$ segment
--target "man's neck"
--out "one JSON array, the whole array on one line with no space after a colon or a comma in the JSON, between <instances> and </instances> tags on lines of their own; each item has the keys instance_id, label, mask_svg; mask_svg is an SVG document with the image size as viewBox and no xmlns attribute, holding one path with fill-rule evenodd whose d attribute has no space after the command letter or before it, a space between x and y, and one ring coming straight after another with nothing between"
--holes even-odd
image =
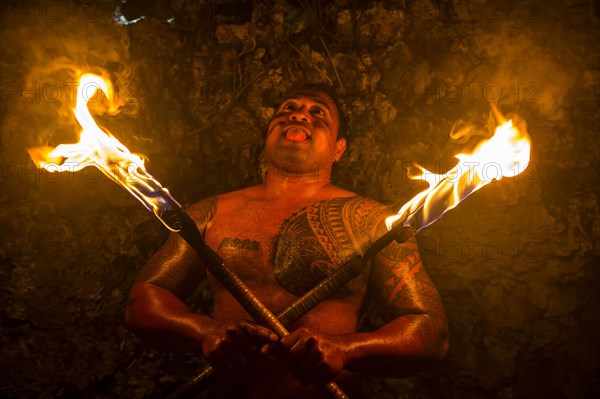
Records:
<instances>
[{"instance_id":1,"label":"man's neck","mask_svg":"<svg viewBox=\"0 0 600 399\"><path fill-rule=\"evenodd\" d=\"M292 198L297 199L318 197L325 190L331 188L331 173L326 173L317 170L313 171L298 173L283 171L277 168L269 167L264 186L267 196L272 198L283 199Z\"/></svg>"}]
</instances>

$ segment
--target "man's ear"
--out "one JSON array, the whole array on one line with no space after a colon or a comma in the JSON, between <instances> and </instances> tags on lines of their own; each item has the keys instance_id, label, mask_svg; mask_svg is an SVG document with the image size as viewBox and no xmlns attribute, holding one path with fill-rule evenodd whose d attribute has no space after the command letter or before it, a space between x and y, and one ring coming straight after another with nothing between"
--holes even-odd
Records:
<instances>
[{"instance_id":1,"label":"man's ear","mask_svg":"<svg viewBox=\"0 0 600 399\"><path fill-rule=\"evenodd\" d=\"M346 140L345 138L341 138L336 141L336 159L338 162L346 149Z\"/></svg>"}]
</instances>

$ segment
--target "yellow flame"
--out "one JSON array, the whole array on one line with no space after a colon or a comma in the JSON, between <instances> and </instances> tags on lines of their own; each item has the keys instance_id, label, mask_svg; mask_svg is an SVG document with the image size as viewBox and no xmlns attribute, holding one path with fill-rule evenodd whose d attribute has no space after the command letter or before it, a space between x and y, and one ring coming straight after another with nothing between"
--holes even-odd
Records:
<instances>
[{"instance_id":1,"label":"yellow flame","mask_svg":"<svg viewBox=\"0 0 600 399\"><path fill-rule=\"evenodd\" d=\"M515 176L523 172L528 165L530 157L531 141L526 131L520 131L510 120L497 127L492 137L479 143L472 153L455 155L459 162L447 174L435 174L416 164L419 173L414 173L408 176L413 180L420 179L425 181L430 185L427 189L419 193L404 205L397 214L386 219L386 225L390 230L399 220L403 220L402 224L414 227L417 231L431 224L441 217L447 211L452 209L468 196L493 180L499 180L503 177Z\"/></svg>"},{"instance_id":2,"label":"yellow flame","mask_svg":"<svg viewBox=\"0 0 600 399\"><path fill-rule=\"evenodd\" d=\"M133 153L113 136L99 127L94 120L88 108L88 103L94 96L98 90L102 91L110 103L111 111L115 111L116 105L109 89L109 83L99 76L91 74L83 74L78 82L76 106L73 110L77 120L82 128L78 142L71 144L61 144L54 148L45 146L28 149L29 154L37 167L45 169L50 172L78 171L88 166L94 166L101 170L105 175L122 186L132 194L150 210L154 212L167 227L173 230L161 217L162 213L167 210L179 205L163 186L145 170L143 157Z\"/></svg>"}]
</instances>

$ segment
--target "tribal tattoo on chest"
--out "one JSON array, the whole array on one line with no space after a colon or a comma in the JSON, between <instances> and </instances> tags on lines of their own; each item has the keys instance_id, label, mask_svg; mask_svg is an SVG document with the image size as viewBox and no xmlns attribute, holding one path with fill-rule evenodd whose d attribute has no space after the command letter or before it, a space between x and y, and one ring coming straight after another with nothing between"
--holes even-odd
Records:
<instances>
[{"instance_id":1,"label":"tribal tattoo on chest","mask_svg":"<svg viewBox=\"0 0 600 399\"><path fill-rule=\"evenodd\" d=\"M378 202L358 197L338 198L321 201L306 207L293 214L282 223L274 244L274 257L272 261L274 275L279 284L294 295L301 295L331 274L344 263L352 257L363 252L370 243L376 224L389 210ZM366 278L359 277L350 282L344 289L337 293L338 297L354 294L366 288Z\"/></svg>"}]
</instances>

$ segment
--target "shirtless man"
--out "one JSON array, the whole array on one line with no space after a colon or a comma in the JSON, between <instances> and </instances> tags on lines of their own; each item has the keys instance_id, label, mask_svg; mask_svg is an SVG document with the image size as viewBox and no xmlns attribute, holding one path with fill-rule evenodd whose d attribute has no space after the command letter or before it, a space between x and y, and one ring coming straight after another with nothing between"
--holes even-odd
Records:
<instances>
[{"instance_id":1,"label":"shirtless man","mask_svg":"<svg viewBox=\"0 0 600 399\"><path fill-rule=\"evenodd\" d=\"M272 331L256 324L214 277L204 269L194 251L175 233L149 261L131 290L126 313L126 325L145 342L165 350L201 353L225 376L209 390L209 396L217 398L319 398L328 396L312 384L333 380L353 399L361 397L360 374L367 373L400 378L416 373L442 359L447 352L447 323L438 293L422 266L415 238L402 245L394 243L378 254L363 274L352 281L334 297L321 303L290 327L291 333L279 342ZM392 213L383 205L332 185L330 181L332 166L346 150L346 125L335 97L325 88L305 86L291 92L281 104L269 125L266 141L268 172L266 181L262 184L201 201L187 211L197 224L207 244L219 254L268 308L275 314L357 253L363 253L373 241L387 231L383 220ZM357 320L367 289L376 299L388 323L373 332L356 332ZM213 316L192 313L184 303L203 278L207 278L214 297Z\"/></svg>"}]
</instances>

